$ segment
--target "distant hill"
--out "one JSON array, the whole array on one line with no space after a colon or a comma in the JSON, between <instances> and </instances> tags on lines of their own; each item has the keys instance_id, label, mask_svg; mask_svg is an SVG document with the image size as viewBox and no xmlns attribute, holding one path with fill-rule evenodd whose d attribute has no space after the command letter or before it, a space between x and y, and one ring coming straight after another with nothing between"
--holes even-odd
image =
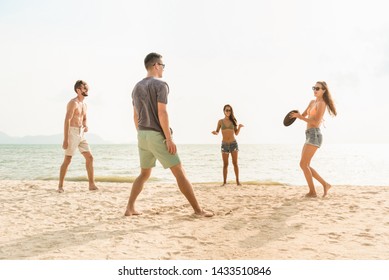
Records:
<instances>
[{"instance_id":1,"label":"distant hill","mask_svg":"<svg viewBox=\"0 0 389 280\"><path fill-rule=\"evenodd\" d=\"M25 137L14 137L10 136L3 132L0 132L0 144L62 144L63 138L63 134L47 135L23 136ZM95 134L91 133L87 133L86 136L88 143L93 144L111 144L110 142L106 141L99 136Z\"/></svg>"}]
</instances>

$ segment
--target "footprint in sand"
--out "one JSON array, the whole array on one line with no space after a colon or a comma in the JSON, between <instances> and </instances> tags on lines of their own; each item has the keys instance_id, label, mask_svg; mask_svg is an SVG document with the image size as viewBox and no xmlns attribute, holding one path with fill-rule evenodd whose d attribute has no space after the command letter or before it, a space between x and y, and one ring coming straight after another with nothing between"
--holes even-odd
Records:
<instances>
[{"instance_id":1,"label":"footprint in sand","mask_svg":"<svg viewBox=\"0 0 389 280\"><path fill-rule=\"evenodd\" d=\"M309 251L315 252L317 250L310 248L305 247L300 250Z\"/></svg>"},{"instance_id":2,"label":"footprint in sand","mask_svg":"<svg viewBox=\"0 0 389 280\"><path fill-rule=\"evenodd\" d=\"M375 195L379 193L380 192L368 191L366 192L361 192L361 194ZM370 197L367 198L372 199Z\"/></svg>"},{"instance_id":3,"label":"footprint in sand","mask_svg":"<svg viewBox=\"0 0 389 280\"><path fill-rule=\"evenodd\" d=\"M341 235L337 233L332 232L330 233L329 234L330 238L337 239L338 239L342 236Z\"/></svg>"},{"instance_id":4,"label":"footprint in sand","mask_svg":"<svg viewBox=\"0 0 389 280\"><path fill-rule=\"evenodd\" d=\"M375 238L370 234L368 233L358 233L360 234L356 234L355 236L365 239L369 239L371 240Z\"/></svg>"},{"instance_id":5,"label":"footprint in sand","mask_svg":"<svg viewBox=\"0 0 389 280\"><path fill-rule=\"evenodd\" d=\"M195 241L199 239L197 237L189 236L171 236L171 238L186 239L190 240L194 240Z\"/></svg>"},{"instance_id":6,"label":"footprint in sand","mask_svg":"<svg viewBox=\"0 0 389 280\"><path fill-rule=\"evenodd\" d=\"M349 208L350 212L354 213L358 211L356 210L359 210L361 208L357 205L350 205Z\"/></svg>"}]
</instances>

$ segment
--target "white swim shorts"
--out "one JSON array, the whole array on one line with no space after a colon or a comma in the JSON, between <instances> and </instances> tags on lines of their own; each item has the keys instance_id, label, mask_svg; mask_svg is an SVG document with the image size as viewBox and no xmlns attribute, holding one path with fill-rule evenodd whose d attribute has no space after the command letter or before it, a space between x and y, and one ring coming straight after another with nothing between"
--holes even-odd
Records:
<instances>
[{"instance_id":1,"label":"white swim shorts","mask_svg":"<svg viewBox=\"0 0 389 280\"><path fill-rule=\"evenodd\" d=\"M89 145L84 137L84 133L83 128L74 127L70 127L69 129L68 142L68 147L65 151L65 155L68 156L72 156L74 155L77 148L78 148L81 153L87 152L91 152Z\"/></svg>"}]
</instances>

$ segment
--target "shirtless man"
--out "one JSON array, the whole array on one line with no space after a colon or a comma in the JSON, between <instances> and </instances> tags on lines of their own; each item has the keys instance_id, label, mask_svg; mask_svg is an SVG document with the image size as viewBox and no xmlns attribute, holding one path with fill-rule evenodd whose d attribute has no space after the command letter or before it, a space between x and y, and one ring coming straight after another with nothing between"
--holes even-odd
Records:
<instances>
[{"instance_id":1,"label":"shirtless man","mask_svg":"<svg viewBox=\"0 0 389 280\"><path fill-rule=\"evenodd\" d=\"M64 124L64 139L62 147L65 151L65 157L60 169L60 175L58 188L58 192L60 193L64 192L63 185L65 176L69 165L70 165L72 157L77 149L78 148L86 160L86 167L89 183L89 190L97 190L94 180L93 157L89 146L84 137L84 133L88 132L86 112L87 108L84 102L84 98L88 96L88 86L86 82L79 79L74 85L74 89L77 94L76 98L71 99L67 105L67 111Z\"/></svg>"}]
</instances>

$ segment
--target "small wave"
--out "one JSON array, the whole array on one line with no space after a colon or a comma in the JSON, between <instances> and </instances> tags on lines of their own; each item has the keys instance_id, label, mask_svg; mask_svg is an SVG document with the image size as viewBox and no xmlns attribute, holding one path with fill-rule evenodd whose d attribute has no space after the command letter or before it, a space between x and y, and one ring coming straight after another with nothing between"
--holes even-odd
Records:
<instances>
[{"instance_id":1,"label":"small wave","mask_svg":"<svg viewBox=\"0 0 389 280\"><path fill-rule=\"evenodd\" d=\"M244 185L264 185L268 186L272 185L277 186L284 186L288 185L283 183L272 181L247 181L245 182L240 182Z\"/></svg>"},{"instance_id":2,"label":"small wave","mask_svg":"<svg viewBox=\"0 0 389 280\"><path fill-rule=\"evenodd\" d=\"M247 185L264 186L288 186L288 184L272 181L241 181L240 183L243 185ZM209 184L214 185L221 184L221 182L197 182L194 184ZM227 184L236 184L236 182L234 181L227 181Z\"/></svg>"},{"instance_id":3,"label":"small wave","mask_svg":"<svg viewBox=\"0 0 389 280\"><path fill-rule=\"evenodd\" d=\"M135 181L136 177L125 176L121 177L115 176L99 176L95 177L95 182L101 182L120 183L132 183ZM77 177L73 177L65 178L65 181L80 182L87 182L88 180L89 179L85 176L81 176ZM50 181L54 180L58 180L58 178L50 177L52 178L38 178L38 180ZM149 181L158 181L158 179L154 178L150 178Z\"/></svg>"}]
</instances>

